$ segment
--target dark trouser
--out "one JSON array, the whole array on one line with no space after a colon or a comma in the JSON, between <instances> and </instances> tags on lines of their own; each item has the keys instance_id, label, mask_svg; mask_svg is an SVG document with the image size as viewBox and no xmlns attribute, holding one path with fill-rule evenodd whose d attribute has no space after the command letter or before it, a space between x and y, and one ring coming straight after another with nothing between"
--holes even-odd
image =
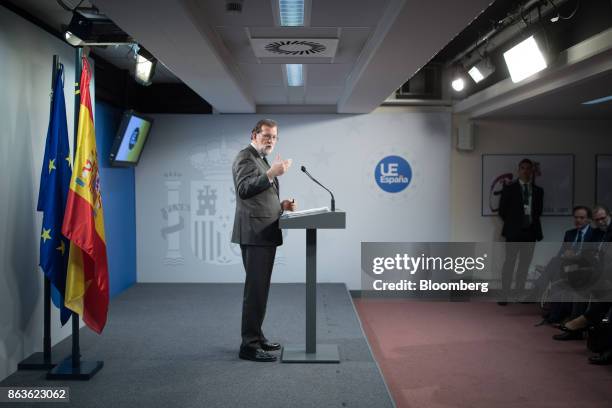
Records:
<instances>
[{"instance_id":1,"label":"dark trouser","mask_svg":"<svg viewBox=\"0 0 612 408\"><path fill-rule=\"evenodd\" d=\"M588 322L593 325L597 325L601 323L601 321L606 315L610 310L612 306L612 302L591 302L589 306L585 312L584 315Z\"/></svg>"},{"instance_id":2,"label":"dark trouser","mask_svg":"<svg viewBox=\"0 0 612 408\"><path fill-rule=\"evenodd\" d=\"M265 315L273 266L276 250L276 246L267 246L241 245L242 258L246 274L243 297L242 318L242 324L241 328L242 342L241 347L246 347L259 348L261 342L266 340L261 328Z\"/></svg>"},{"instance_id":3,"label":"dark trouser","mask_svg":"<svg viewBox=\"0 0 612 408\"><path fill-rule=\"evenodd\" d=\"M586 302L552 302L551 305L550 311L548 316L548 320L553 323L560 323L566 320L571 320L585 313L589 304Z\"/></svg>"},{"instance_id":4,"label":"dark trouser","mask_svg":"<svg viewBox=\"0 0 612 408\"><path fill-rule=\"evenodd\" d=\"M530 239L530 234L525 233L524 235L511 240L507 239L506 250L506 254L502 271L502 287L504 295L509 296L514 276L515 267L518 257L518 266L516 270L515 288L518 292L524 290L529 267L532 260L535 247L535 239Z\"/></svg>"}]
</instances>

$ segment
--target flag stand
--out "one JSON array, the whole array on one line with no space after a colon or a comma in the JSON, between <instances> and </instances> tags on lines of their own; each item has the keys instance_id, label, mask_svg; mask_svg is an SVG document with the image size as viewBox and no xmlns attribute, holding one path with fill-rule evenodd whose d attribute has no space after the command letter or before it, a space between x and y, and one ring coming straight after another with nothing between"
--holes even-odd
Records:
<instances>
[{"instance_id":1,"label":"flag stand","mask_svg":"<svg viewBox=\"0 0 612 408\"><path fill-rule=\"evenodd\" d=\"M44 274L44 296L43 300L44 308L44 323L43 346L43 352L35 352L25 359L18 363L18 370L49 370L57 365L52 361L51 350L51 327L50 323L51 317L51 284L48 277ZM53 59L51 88L50 109L50 114L52 114L55 83L59 66L59 56L54 54Z\"/></svg>"},{"instance_id":2,"label":"flag stand","mask_svg":"<svg viewBox=\"0 0 612 408\"><path fill-rule=\"evenodd\" d=\"M81 361L80 358L79 335L79 317L77 313L72 313L72 355L66 358L51 370L47 374L47 379L54 380L90 380L104 365L103 361Z\"/></svg>"},{"instance_id":3,"label":"flag stand","mask_svg":"<svg viewBox=\"0 0 612 408\"><path fill-rule=\"evenodd\" d=\"M90 380L104 365L103 361L80 361L79 331L79 315L73 312L71 317L72 325L72 354L63 360L56 366L48 372L46 378L53 380ZM75 92L74 131L73 154L76 153L77 135L80 105L80 92ZM78 88L81 74L81 66L82 48L76 48L75 59L75 83Z\"/></svg>"}]
</instances>

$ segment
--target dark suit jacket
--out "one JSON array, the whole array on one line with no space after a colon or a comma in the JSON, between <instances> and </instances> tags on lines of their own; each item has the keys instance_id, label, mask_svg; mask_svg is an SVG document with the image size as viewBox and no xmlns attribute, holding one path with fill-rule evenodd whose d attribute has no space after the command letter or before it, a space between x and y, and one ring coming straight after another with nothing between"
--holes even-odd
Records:
<instances>
[{"instance_id":1,"label":"dark suit jacket","mask_svg":"<svg viewBox=\"0 0 612 408\"><path fill-rule=\"evenodd\" d=\"M564 235L564 243L559 252L560 256L566 249L571 249L573 244L577 237L578 229L574 228L566 231ZM584 234L583 239L583 243L597 242L598 235L590 225Z\"/></svg>"},{"instance_id":2,"label":"dark suit jacket","mask_svg":"<svg viewBox=\"0 0 612 408\"><path fill-rule=\"evenodd\" d=\"M569 243L573 243L576 239L578 233L578 229L574 228L569 230L565 232L564 238L564 242ZM584 234L583 238L583 242L593 242L594 232L593 228L590 225Z\"/></svg>"},{"instance_id":3,"label":"dark suit jacket","mask_svg":"<svg viewBox=\"0 0 612 408\"><path fill-rule=\"evenodd\" d=\"M530 240L537 241L542 240L543 237L540 219L543 209L543 197L544 193L542 188L532 183L532 204L531 213L532 221L531 226L527 229L522 229L523 216L524 216L522 192L521 186L518 179L503 188L501 195L499 207L499 214L504 222L502 231L502 235L509 241L517 241Z\"/></svg>"},{"instance_id":4,"label":"dark suit jacket","mask_svg":"<svg viewBox=\"0 0 612 408\"><path fill-rule=\"evenodd\" d=\"M279 218L282 212L279 196L279 187L277 178L272 184L265 173L270 168L259 155L251 145L239 152L234 161L232 168L233 179L236 193L236 209L231 242L246 245L277 246L282 245L282 233L279 227Z\"/></svg>"},{"instance_id":5,"label":"dark suit jacket","mask_svg":"<svg viewBox=\"0 0 612 408\"><path fill-rule=\"evenodd\" d=\"M605 231L603 231L598 228L594 229L593 230L592 242L608 242L612 241L612 225Z\"/></svg>"}]
</instances>

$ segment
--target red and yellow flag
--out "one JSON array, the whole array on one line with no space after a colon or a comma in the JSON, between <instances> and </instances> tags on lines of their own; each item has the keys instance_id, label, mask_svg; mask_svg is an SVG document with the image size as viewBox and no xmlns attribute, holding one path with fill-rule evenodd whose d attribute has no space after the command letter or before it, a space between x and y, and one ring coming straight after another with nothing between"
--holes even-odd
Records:
<instances>
[{"instance_id":1,"label":"red and yellow flag","mask_svg":"<svg viewBox=\"0 0 612 408\"><path fill-rule=\"evenodd\" d=\"M65 306L82 316L84 322L94 331L101 333L106 323L109 299L108 272L103 213L94 125L89 86L91 75L87 58L83 57L82 62L83 66L80 84L81 93L76 152L62 229L63 234L70 240L70 252L67 272L65 298Z\"/></svg>"}]
</instances>

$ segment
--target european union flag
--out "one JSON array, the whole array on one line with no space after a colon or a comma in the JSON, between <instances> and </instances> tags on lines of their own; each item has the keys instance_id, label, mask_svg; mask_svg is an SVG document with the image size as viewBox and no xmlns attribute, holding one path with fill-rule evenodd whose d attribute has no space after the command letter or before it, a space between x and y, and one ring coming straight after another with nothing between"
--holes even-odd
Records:
<instances>
[{"instance_id":1,"label":"european union flag","mask_svg":"<svg viewBox=\"0 0 612 408\"><path fill-rule=\"evenodd\" d=\"M64 306L64 299L69 250L69 241L61 232L72 171L68 139L67 122L63 85L63 65L60 64L52 96L52 106L41 173L40 186L37 209L43 213L43 219L40 243L40 266L51 283L53 304L60 309L61 320L62 326L70 319L71 311Z\"/></svg>"}]
</instances>

